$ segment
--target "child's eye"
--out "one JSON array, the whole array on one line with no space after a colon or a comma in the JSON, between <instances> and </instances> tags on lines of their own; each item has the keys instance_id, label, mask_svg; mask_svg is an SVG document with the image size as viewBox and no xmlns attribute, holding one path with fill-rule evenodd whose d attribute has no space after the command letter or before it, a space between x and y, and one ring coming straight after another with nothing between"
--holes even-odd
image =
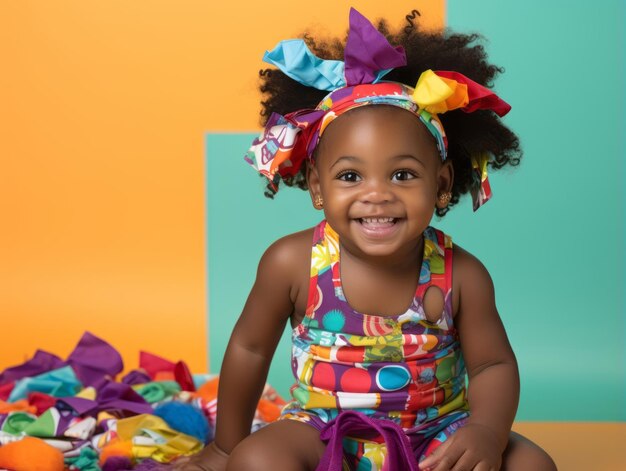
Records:
<instances>
[{"instance_id":1,"label":"child's eye","mask_svg":"<svg viewBox=\"0 0 626 471\"><path fill-rule=\"evenodd\" d=\"M392 180L397 180L402 181L409 180L415 178L416 178L416 174L414 172L407 170L399 170L394 173L392 177Z\"/></svg>"},{"instance_id":2,"label":"child's eye","mask_svg":"<svg viewBox=\"0 0 626 471\"><path fill-rule=\"evenodd\" d=\"M360 176L355 172L351 171L344 171L346 172L341 172L337 177L337 179L348 182L356 182L360 180Z\"/></svg>"}]
</instances>

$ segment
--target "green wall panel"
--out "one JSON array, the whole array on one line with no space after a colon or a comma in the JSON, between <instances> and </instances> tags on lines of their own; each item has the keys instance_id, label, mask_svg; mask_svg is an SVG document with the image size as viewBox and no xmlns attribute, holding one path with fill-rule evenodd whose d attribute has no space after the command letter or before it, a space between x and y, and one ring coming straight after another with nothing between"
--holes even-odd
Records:
<instances>
[{"instance_id":1,"label":"green wall panel","mask_svg":"<svg viewBox=\"0 0 626 471\"><path fill-rule=\"evenodd\" d=\"M519 169L494 178L494 199L468 222L452 214L445 226L457 241L479 256L494 275L498 304L520 363L522 386L519 418L530 420L626 420L624 288L624 35L624 2L614 0L595 3L560 1L447 1L447 26L459 32L481 32L488 40L486 47L492 61L506 69L496 83L496 90L514 107L504 121L519 134L526 154Z\"/></svg>"},{"instance_id":2,"label":"green wall panel","mask_svg":"<svg viewBox=\"0 0 626 471\"><path fill-rule=\"evenodd\" d=\"M623 4L608 1L596 8L565 2L448 1L448 24L459 32L481 31L489 40L486 47L493 61L507 69L497 83L497 90L514 108L504 121L520 135L526 155L520 168L491 175L494 199L474 214L467 200L445 218L432 224L451 234L455 242L479 257L491 272L496 288L497 304L519 361L523 387L517 420L573 420L626 421L624 288L624 127ZM322 216L312 208L306 192L284 188L273 201L263 197L263 182L242 159L255 134L207 134L207 168L210 366L215 373L219 370L227 341L252 285L258 260L267 246L282 235L313 226ZM292 380L289 364L289 338L284 335L267 379L286 397Z\"/></svg>"}]
</instances>

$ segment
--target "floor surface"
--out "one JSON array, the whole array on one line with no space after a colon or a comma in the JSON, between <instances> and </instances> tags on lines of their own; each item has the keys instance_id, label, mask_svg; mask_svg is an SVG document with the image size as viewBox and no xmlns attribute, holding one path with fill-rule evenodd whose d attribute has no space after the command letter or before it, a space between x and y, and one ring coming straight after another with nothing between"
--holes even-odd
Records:
<instances>
[{"instance_id":1,"label":"floor surface","mask_svg":"<svg viewBox=\"0 0 626 471\"><path fill-rule=\"evenodd\" d=\"M615 422L517 422L513 425L513 430L527 437L539 445L551 455L560 471L626 471L626 423Z\"/></svg>"}]
</instances>

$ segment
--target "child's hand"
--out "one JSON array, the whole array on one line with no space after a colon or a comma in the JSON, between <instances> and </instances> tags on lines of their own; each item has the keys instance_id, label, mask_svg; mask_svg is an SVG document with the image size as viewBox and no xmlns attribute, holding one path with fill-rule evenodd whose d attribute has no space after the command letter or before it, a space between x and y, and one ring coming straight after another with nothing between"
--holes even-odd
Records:
<instances>
[{"instance_id":1,"label":"child's hand","mask_svg":"<svg viewBox=\"0 0 626 471\"><path fill-rule=\"evenodd\" d=\"M495 433L486 426L478 424L467 424L459 429L429 456L419 463L420 470L439 471L448 471L454 469L454 471L499 471L502 460L502 448Z\"/></svg>"},{"instance_id":2,"label":"child's hand","mask_svg":"<svg viewBox=\"0 0 626 471\"><path fill-rule=\"evenodd\" d=\"M173 463L173 468L168 468L174 471L225 471L229 455L216 446L214 442L210 442L202 451L191 457L180 458Z\"/></svg>"}]
</instances>

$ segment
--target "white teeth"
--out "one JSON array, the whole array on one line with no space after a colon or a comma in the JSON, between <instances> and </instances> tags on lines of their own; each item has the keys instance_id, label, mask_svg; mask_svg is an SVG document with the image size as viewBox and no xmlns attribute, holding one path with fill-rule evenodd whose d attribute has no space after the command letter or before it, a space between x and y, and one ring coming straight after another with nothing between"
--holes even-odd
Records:
<instances>
[{"instance_id":1,"label":"white teeth","mask_svg":"<svg viewBox=\"0 0 626 471\"><path fill-rule=\"evenodd\" d=\"M393 223L395 220L395 218L361 218L362 222L369 224L374 224Z\"/></svg>"}]
</instances>

